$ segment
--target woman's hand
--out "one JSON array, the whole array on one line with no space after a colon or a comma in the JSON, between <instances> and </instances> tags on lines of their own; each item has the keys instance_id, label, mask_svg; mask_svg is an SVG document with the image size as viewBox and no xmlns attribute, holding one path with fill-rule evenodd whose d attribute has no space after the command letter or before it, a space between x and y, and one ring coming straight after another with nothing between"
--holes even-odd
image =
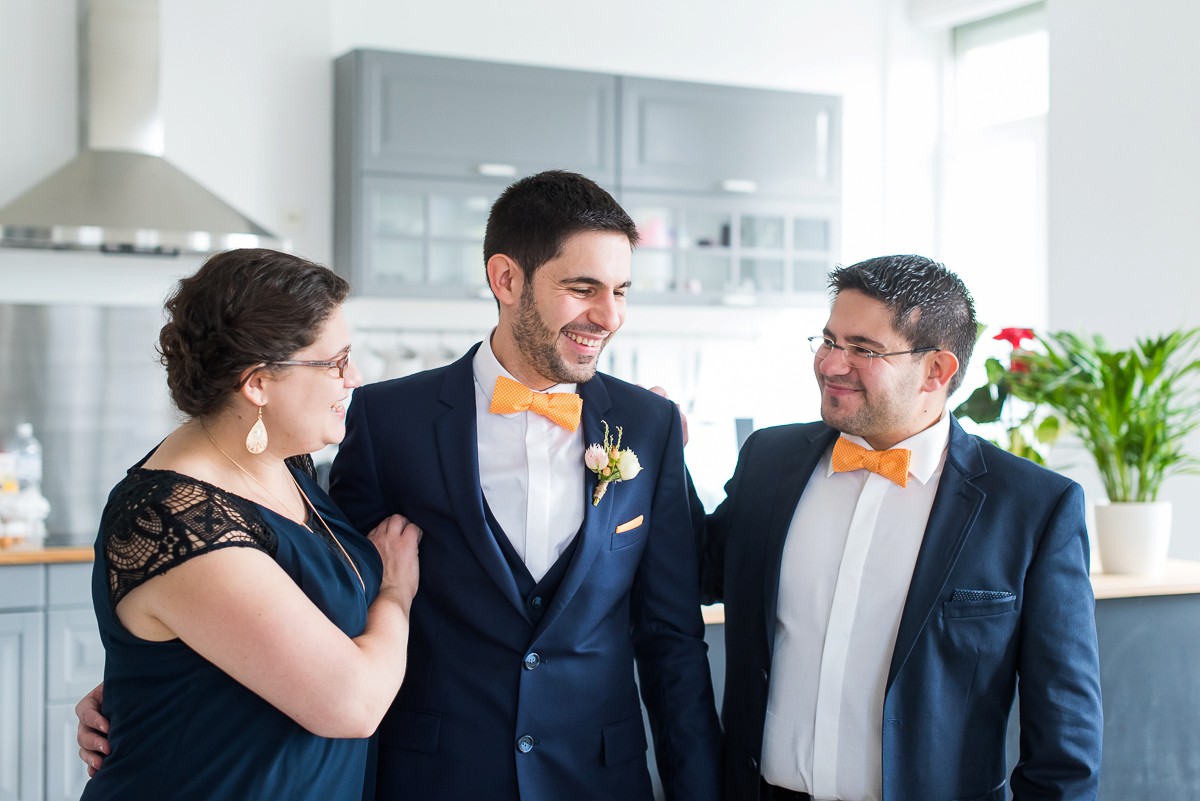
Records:
<instances>
[{"instance_id":1,"label":"woman's hand","mask_svg":"<svg viewBox=\"0 0 1200 801\"><path fill-rule=\"evenodd\" d=\"M77 736L80 758L86 763L89 777L94 777L101 766L109 750L107 736L108 722L101 712L103 684L99 684L79 702L74 709L78 719Z\"/></svg>"},{"instance_id":2,"label":"woman's hand","mask_svg":"<svg viewBox=\"0 0 1200 801\"><path fill-rule=\"evenodd\" d=\"M379 552L383 562L383 574L381 592L392 590L398 593L408 606L417 591L419 579L418 546L423 530L401 515L395 514L385 519L372 530L368 536Z\"/></svg>"}]
</instances>

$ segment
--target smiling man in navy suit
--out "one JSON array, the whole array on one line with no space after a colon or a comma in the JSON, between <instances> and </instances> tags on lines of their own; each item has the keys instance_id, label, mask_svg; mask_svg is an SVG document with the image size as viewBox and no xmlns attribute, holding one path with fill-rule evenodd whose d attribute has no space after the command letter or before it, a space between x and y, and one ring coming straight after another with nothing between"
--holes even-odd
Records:
<instances>
[{"instance_id":1,"label":"smiling man in navy suit","mask_svg":"<svg viewBox=\"0 0 1200 801\"><path fill-rule=\"evenodd\" d=\"M357 389L348 413L346 437L333 466L331 494L363 532L398 509L422 528L422 587L413 605L408 668L404 685L379 730L377 800L477 801L651 801L642 712L634 680L635 663L655 739L658 768L667 799L701 801L719 797L719 732L703 635L679 415L670 401L596 371L601 352L623 323L637 228L609 194L582 175L553 171L520 180L506 190L490 212L484 248L488 281L499 305L499 323L490 336L447 367ZM584 465L585 446L603 441L606 427L640 463L593 504L598 476Z\"/></svg>"},{"instance_id":2,"label":"smiling man in navy suit","mask_svg":"<svg viewBox=\"0 0 1200 801\"><path fill-rule=\"evenodd\" d=\"M1010 781L1015 801L1095 798L1100 764L1102 717L1095 623L1081 487L1063 477L963 432L945 405L961 379L978 334L972 301L964 284L941 265L921 257L893 255L834 270L829 281L834 298L825 331L811 338L823 422L763 429L747 439L721 505L708 519L695 507L708 599L725 601L726 629L724 797L736 801L815 798L849 801L1002 801L1006 796L1006 727L1015 694L1020 701L1020 755Z\"/></svg>"}]
</instances>

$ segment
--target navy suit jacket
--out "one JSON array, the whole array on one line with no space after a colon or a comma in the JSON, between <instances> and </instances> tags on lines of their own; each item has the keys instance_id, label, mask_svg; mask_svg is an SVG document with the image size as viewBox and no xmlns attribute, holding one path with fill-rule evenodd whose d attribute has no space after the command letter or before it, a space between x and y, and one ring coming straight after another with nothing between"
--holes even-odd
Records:
<instances>
[{"instance_id":1,"label":"navy suit jacket","mask_svg":"<svg viewBox=\"0 0 1200 801\"><path fill-rule=\"evenodd\" d=\"M584 403L580 434L588 444L602 442L603 423L624 428L622 447L634 450L644 469L637 477L611 485L597 507L590 502L597 477L581 467L579 492L586 494L586 517L573 556L551 604L537 623L486 521L479 476L473 357L478 346L447 367L357 389L347 415L347 434L331 471L332 495L356 527L365 533L390 513L402 513L422 528L420 588L413 604L407 673L397 699L380 726L376 797L381 801L415 798L452 801L651 800L645 730L634 678L635 665L654 734L659 771L668 799L716 799L719 792L719 731L707 659L677 407L652 393L601 374L578 387Z\"/></svg>"},{"instance_id":2,"label":"navy suit jacket","mask_svg":"<svg viewBox=\"0 0 1200 801\"><path fill-rule=\"evenodd\" d=\"M1002 801L1005 797L1006 727L1015 691L1019 692L1020 757L1010 780L1015 799L1092 799L1096 795L1101 751L1102 718L1097 645L1082 491L1074 482L968 434L952 419L947 457L913 573L886 682L882 728L883 796L886 801ZM797 680L771 673L783 546L795 509L812 473L838 433L821 422L762 429L747 439L721 505L701 528L706 599L725 601L727 662L722 716L725 727L725 798L757 800L764 720L770 681ZM992 591L985 600L952 600L955 589Z\"/></svg>"}]
</instances>

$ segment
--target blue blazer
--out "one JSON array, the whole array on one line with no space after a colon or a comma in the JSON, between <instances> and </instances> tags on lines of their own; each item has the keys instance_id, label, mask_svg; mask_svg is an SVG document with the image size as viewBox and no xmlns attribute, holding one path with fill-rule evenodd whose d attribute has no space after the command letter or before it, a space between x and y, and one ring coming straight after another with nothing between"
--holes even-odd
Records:
<instances>
[{"instance_id":1,"label":"blue blazer","mask_svg":"<svg viewBox=\"0 0 1200 801\"><path fill-rule=\"evenodd\" d=\"M698 573L682 456L681 426L675 405L645 390L601 374L579 386L583 407L580 434L588 444L602 442L602 420L624 429L622 446L634 449L644 469L636 478L611 485L598 506L591 504L596 475L581 468L579 492L586 494L586 517L574 553L551 604L536 625L529 605L541 601L524 597L486 520L479 476L473 358L477 346L450 366L357 389L347 415L347 434L331 471L331 494L357 528L365 533L390 513L403 513L422 528L420 589L413 603L407 674L395 702L378 729L377 800L407 799L517 801L652 800L645 730L634 677L635 665L654 734L659 771L668 799L714 799L719 795L719 733L700 611Z\"/></svg>"},{"instance_id":2,"label":"blue blazer","mask_svg":"<svg viewBox=\"0 0 1200 801\"><path fill-rule=\"evenodd\" d=\"M948 453L906 599L886 683L882 728L883 796L886 801L1002 801L1005 797L1006 727L1015 692L1020 695L1020 757L1010 780L1014 799L1092 799L1096 795L1101 753L1102 715L1097 644L1082 491L1076 483L965 433L952 417ZM812 472L838 433L821 422L762 429L746 440L724 502L698 529L703 551L705 592L709 600L724 600L726 617L726 684L723 702L725 798L749 801L758 798L759 768L769 682L796 679L771 674L783 545L795 509ZM985 600L954 600L955 589L992 591Z\"/></svg>"}]
</instances>

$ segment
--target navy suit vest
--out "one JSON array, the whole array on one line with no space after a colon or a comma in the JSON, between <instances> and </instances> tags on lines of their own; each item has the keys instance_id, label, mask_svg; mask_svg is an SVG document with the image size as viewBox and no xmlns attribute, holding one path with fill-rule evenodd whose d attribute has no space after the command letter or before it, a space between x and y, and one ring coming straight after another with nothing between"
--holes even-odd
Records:
<instances>
[{"instance_id":1,"label":"navy suit vest","mask_svg":"<svg viewBox=\"0 0 1200 801\"><path fill-rule=\"evenodd\" d=\"M510 540L498 522L485 499L484 504L485 517L489 528L502 552L509 567L513 574L535 629L540 625L542 619L561 583L581 538L578 531L567 547L539 582L535 580Z\"/></svg>"}]
</instances>

